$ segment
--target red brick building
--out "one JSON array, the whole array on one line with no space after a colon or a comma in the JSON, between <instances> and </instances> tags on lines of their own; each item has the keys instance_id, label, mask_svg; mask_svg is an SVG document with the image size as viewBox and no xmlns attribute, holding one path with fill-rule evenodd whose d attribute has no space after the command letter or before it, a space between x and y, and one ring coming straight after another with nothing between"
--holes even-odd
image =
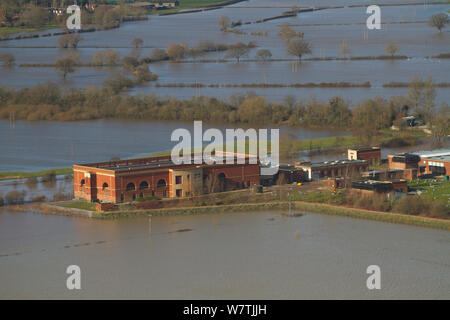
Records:
<instances>
[{"instance_id":1,"label":"red brick building","mask_svg":"<svg viewBox=\"0 0 450 320\"><path fill-rule=\"evenodd\" d=\"M365 147L367 148L348 149L348 159L351 160L366 160L370 162L370 163L377 162L381 162L381 149L378 147Z\"/></svg>"},{"instance_id":2,"label":"red brick building","mask_svg":"<svg viewBox=\"0 0 450 320\"><path fill-rule=\"evenodd\" d=\"M450 175L450 155L445 155L441 156L432 156L425 158L421 158L421 161L419 162L420 174L423 175L431 174L434 175Z\"/></svg>"},{"instance_id":3,"label":"red brick building","mask_svg":"<svg viewBox=\"0 0 450 320\"><path fill-rule=\"evenodd\" d=\"M341 177L350 177L354 175L358 175L365 171L367 171L369 167L368 161L364 160L335 160L333 161L329 161L314 163L296 163L295 166L303 170L303 175L305 180L313 181L330 178Z\"/></svg>"},{"instance_id":4,"label":"red brick building","mask_svg":"<svg viewBox=\"0 0 450 320\"><path fill-rule=\"evenodd\" d=\"M399 179L398 180L388 181L369 180L352 182L351 194L356 194L360 196L364 196L376 194L380 194L399 193L404 193L408 192L407 180Z\"/></svg>"},{"instance_id":5,"label":"red brick building","mask_svg":"<svg viewBox=\"0 0 450 320\"><path fill-rule=\"evenodd\" d=\"M126 160L74 165L74 197L92 201L97 200L110 203L128 202L140 197L152 196L161 197L189 197L205 193L232 190L250 187L256 184L260 184L260 168L259 163L255 164L250 163L249 158L245 158L245 163L239 165L236 161L231 164L216 163L211 165L205 163L199 164L188 164L176 165L171 161L170 156Z\"/></svg>"},{"instance_id":6,"label":"red brick building","mask_svg":"<svg viewBox=\"0 0 450 320\"><path fill-rule=\"evenodd\" d=\"M389 170L396 170L401 169L404 171L403 178L408 180L415 179L419 176L430 175L437 176L446 175L450 175L450 149L439 149L441 150L436 150L417 152L411 154L389 155L388 158Z\"/></svg>"},{"instance_id":7,"label":"red brick building","mask_svg":"<svg viewBox=\"0 0 450 320\"><path fill-rule=\"evenodd\" d=\"M388 165L389 169L416 169L418 168L418 164L420 160L420 156L414 154L410 154L404 153L406 154L392 155L388 155Z\"/></svg>"}]
</instances>

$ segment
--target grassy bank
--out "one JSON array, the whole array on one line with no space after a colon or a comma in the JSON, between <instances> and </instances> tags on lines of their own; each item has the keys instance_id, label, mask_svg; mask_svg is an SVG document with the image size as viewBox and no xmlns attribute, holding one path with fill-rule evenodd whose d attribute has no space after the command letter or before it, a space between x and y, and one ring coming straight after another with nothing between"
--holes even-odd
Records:
<instances>
[{"instance_id":1,"label":"grassy bank","mask_svg":"<svg viewBox=\"0 0 450 320\"><path fill-rule=\"evenodd\" d=\"M165 83L161 84L157 83L154 87L166 87L173 88L180 87L201 88L205 87L214 88L370 88L371 86L370 82L365 82L360 83L338 82L333 82L311 83L296 83L292 84L270 83L258 83L236 84L213 84L191 83Z\"/></svg>"},{"instance_id":2,"label":"grassy bank","mask_svg":"<svg viewBox=\"0 0 450 320\"><path fill-rule=\"evenodd\" d=\"M335 215L386 222L395 223L450 230L450 221L448 220L431 218L401 214L344 207L318 203L313 203L296 201L291 203L295 209L308 212ZM247 211L287 210L289 202L266 202L266 203L227 205L178 208L125 211L119 212L99 213L94 217L106 219L108 218L129 217L143 215L150 215L187 214L198 214L219 213Z\"/></svg>"},{"instance_id":3,"label":"grassy bank","mask_svg":"<svg viewBox=\"0 0 450 320\"><path fill-rule=\"evenodd\" d=\"M397 223L419 226L450 230L450 220L432 218L394 213L388 213L384 212L338 206L318 203L298 202L294 202L296 209L311 212L343 216L380 221L384 222Z\"/></svg>"},{"instance_id":4,"label":"grassy bank","mask_svg":"<svg viewBox=\"0 0 450 320\"><path fill-rule=\"evenodd\" d=\"M450 198L450 181L447 181L435 179L417 180L413 180L409 183L409 187L421 193L421 196L431 199L436 200L434 199L447 200L447 202Z\"/></svg>"},{"instance_id":5,"label":"grassy bank","mask_svg":"<svg viewBox=\"0 0 450 320\"><path fill-rule=\"evenodd\" d=\"M54 168L56 169L51 169L32 172L17 171L5 172L0 172L0 180L16 179L20 179L32 177L41 177L53 172L57 175L61 175L72 174L73 172L72 168Z\"/></svg>"},{"instance_id":6,"label":"grassy bank","mask_svg":"<svg viewBox=\"0 0 450 320\"><path fill-rule=\"evenodd\" d=\"M175 8L161 10L151 11L150 10L149 14L154 14L163 16L166 15L174 14L178 13L183 10L195 9L199 8L203 8L205 9L218 7L225 6L244 1L246 0L179 0L179 6Z\"/></svg>"},{"instance_id":7,"label":"grassy bank","mask_svg":"<svg viewBox=\"0 0 450 320\"><path fill-rule=\"evenodd\" d=\"M63 207L68 208L72 208L76 209L92 211L96 211L95 203L89 202L79 201L81 202L70 202L62 204L60 205Z\"/></svg>"},{"instance_id":8,"label":"grassy bank","mask_svg":"<svg viewBox=\"0 0 450 320\"><path fill-rule=\"evenodd\" d=\"M34 32L51 29L61 28L61 26L53 24L49 25L46 25L38 27L1 27L0 30L0 38L6 36L13 34L23 33Z\"/></svg>"}]
</instances>

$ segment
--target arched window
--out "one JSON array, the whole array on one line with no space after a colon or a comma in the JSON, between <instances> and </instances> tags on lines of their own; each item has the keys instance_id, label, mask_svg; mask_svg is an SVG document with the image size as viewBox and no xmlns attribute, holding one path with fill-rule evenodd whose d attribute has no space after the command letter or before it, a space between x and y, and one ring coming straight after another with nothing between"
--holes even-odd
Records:
<instances>
[{"instance_id":1,"label":"arched window","mask_svg":"<svg viewBox=\"0 0 450 320\"><path fill-rule=\"evenodd\" d=\"M84 187L85 183L85 181L83 178L80 183L81 187Z\"/></svg>"},{"instance_id":2,"label":"arched window","mask_svg":"<svg viewBox=\"0 0 450 320\"><path fill-rule=\"evenodd\" d=\"M148 189L149 187L148 183L145 181L144 181L140 183L139 188L141 190Z\"/></svg>"},{"instance_id":3,"label":"arched window","mask_svg":"<svg viewBox=\"0 0 450 320\"><path fill-rule=\"evenodd\" d=\"M161 188L166 187L166 181L164 179L160 179L157 184L157 188Z\"/></svg>"},{"instance_id":4,"label":"arched window","mask_svg":"<svg viewBox=\"0 0 450 320\"><path fill-rule=\"evenodd\" d=\"M131 191L135 190L135 184L133 183L128 183L126 187L126 191Z\"/></svg>"},{"instance_id":5,"label":"arched window","mask_svg":"<svg viewBox=\"0 0 450 320\"><path fill-rule=\"evenodd\" d=\"M226 190L227 189L227 185L226 176L224 173L221 173L217 175L217 182L218 183L214 182L215 188L214 192L221 192Z\"/></svg>"},{"instance_id":6,"label":"arched window","mask_svg":"<svg viewBox=\"0 0 450 320\"><path fill-rule=\"evenodd\" d=\"M102 190L105 190L109 188L107 187L109 187L107 183L105 183L107 182L103 183Z\"/></svg>"}]
</instances>

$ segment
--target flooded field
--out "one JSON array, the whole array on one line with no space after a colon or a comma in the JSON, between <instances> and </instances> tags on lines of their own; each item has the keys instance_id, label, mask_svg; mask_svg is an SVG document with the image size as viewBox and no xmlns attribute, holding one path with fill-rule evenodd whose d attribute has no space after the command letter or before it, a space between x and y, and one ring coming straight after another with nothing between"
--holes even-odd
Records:
<instances>
[{"instance_id":1,"label":"flooded field","mask_svg":"<svg viewBox=\"0 0 450 320\"><path fill-rule=\"evenodd\" d=\"M447 231L308 213L298 218L284 217L280 211L177 216L143 217L130 219L100 220L17 211L4 206L0 211L0 299L142 299L450 299L450 235ZM449 82L450 60L429 57L450 52L450 33L448 28L439 33L427 24L430 16L449 10L449 5L411 4L417 0L375 1L381 5L382 29L368 31L365 24L367 18L366 9L374 1L362 0L337 1L333 0L250 0L216 10L165 16L150 15L148 21L123 23L119 29L82 34L83 39L77 51L81 62L91 62L96 51L108 48L116 50L122 58L132 53L131 40L137 36L145 41L139 57L147 57L154 48L167 48L168 44L184 42L193 47L203 39L225 44L254 41L258 46L239 62L231 61L217 62L225 57L225 52L207 54L202 58L213 62L191 61L151 63L150 70L159 76L158 81L134 87L127 93L187 99L193 96L207 95L225 99L232 95L250 92L267 97L268 101L281 102L287 97L324 100L340 95L353 103L378 96L388 99L392 96L408 94L408 88L383 88L390 81L407 83L415 76L432 78L434 83ZM33 171L51 168L69 168L75 163L103 161L116 157L123 159L168 150L176 143L170 141L171 133L178 128L192 129L193 123L154 121L115 121L105 120L72 122L20 121L0 120L0 171ZM54 67L19 66L23 64L51 64L70 51L57 49L58 36L0 42L0 54L9 53L15 56L15 64L12 68L0 67L0 85L18 89L30 87L50 81L67 88L99 87L110 75L122 71L121 67L79 67L64 80ZM408 56L405 60L296 61L286 55L285 41L277 36L281 23L289 23L296 32L304 32L304 39L311 43L312 53L304 58L338 57L338 46L345 40L353 57L383 55L386 44L396 40L399 48L397 55ZM0 181L0 193L4 196L11 191L26 191L25 201L42 195L51 201L56 194L71 194L73 186L71 180L59 175L55 182L27 185L24 180ZM371 88L242 88L206 87L210 85L255 84L295 84L333 82L363 83L371 82ZM316 8L327 6L339 7L301 13L297 16L238 26L239 33L221 32L217 22L222 15L233 21L250 22L281 15L295 5ZM302 139L350 135L350 131L325 129L317 130L280 126L281 134ZM81 267L81 290L66 290L66 267L74 264ZM366 285L368 265L378 265L381 269L381 290L368 290ZM311 156L306 152L298 152L297 159L320 160L346 158L345 154ZM258 49L268 49L277 61L255 62L255 54ZM436 105L450 101L450 88L436 88ZM427 148L421 144L412 148L396 149L383 148L383 159L389 153ZM171 88L166 86L177 83L206 85L201 88ZM213 126L223 130L224 126L205 123L203 129ZM57 30L37 32L43 34Z\"/></svg>"},{"instance_id":2,"label":"flooded field","mask_svg":"<svg viewBox=\"0 0 450 320\"><path fill-rule=\"evenodd\" d=\"M298 32L304 32L304 38L311 43L313 57L338 57L338 46L344 41L348 44L351 56L376 56L384 54L384 47L391 41L398 41L398 53L412 58L400 61L378 60L352 61L305 61L300 64L289 61L260 63L256 62L200 63L173 63L167 62L150 64L151 71L159 75L159 84L173 83L232 84L275 83L289 84L312 82L316 83L344 81L354 83L370 81L373 88L329 89L284 88L280 89L212 88L184 88L180 89L158 88L152 83L132 89L132 94L152 94L182 98L200 95L227 97L232 94L250 91L266 96L270 101L281 101L287 95L305 99L313 93L320 99L325 100L338 94L353 101L380 96L387 98L394 95L405 95L408 89L400 88L382 88L383 84L393 81L409 82L413 76L432 77L434 82L447 82L450 59L429 59L425 57L450 52L450 32L445 29L441 34L426 24L433 14L448 11L448 5L409 5L381 7L382 15L382 29L367 31L365 23L368 16L365 12L368 1L345 1L345 7L302 13L295 17L245 25L236 28L246 34L222 33L217 23L221 15L229 17L230 21L253 21L278 15L295 5L299 5L297 1L279 1L251 0L220 9L195 13L166 16L150 16L148 21L126 23L118 29L83 34L83 39L77 51L82 62L90 62L94 53L100 49L113 48L119 52L122 57L128 55L132 50L130 42L135 36L144 39L144 47L141 51L141 57L147 56L153 48L165 48L172 43L184 42L193 47L201 40L212 40L218 43L232 44L240 41L244 42L255 41L259 47L249 52L248 59L253 59L257 49L269 49L275 59L287 59L284 40L278 36L279 24L287 22ZM16 67L12 69L0 68L0 85L22 88L33 86L48 81L57 82L67 87L101 86L103 81L115 70L81 67L64 82L53 67ZM24 63L54 63L57 57L64 55L68 51L57 49L57 37L9 41L0 43L0 53L14 53L18 65ZM334 1L303 1L300 5L305 7L340 6ZM436 103L449 102L450 92L449 88L438 88ZM223 59L226 53L210 53L201 59ZM267 32L267 36L253 36L250 32ZM404 3L409 1L390 1L385 3ZM350 5L363 5L360 7L347 7Z\"/></svg>"},{"instance_id":3,"label":"flooded field","mask_svg":"<svg viewBox=\"0 0 450 320\"><path fill-rule=\"evenodd\" d=\"M16 212L2 210L0 217L0 299L112 298L181 299L188 297L192 299L344 299L450 299L450 234L446 231L307 213L300 218L284 218L278 212L238 213L164 217L140 218L100 221L90 219ZM72 263L81 267L81 290L66 290L66 267ZM368 290L366 286L366 268L374 263L381 268L381 290Z\"/></svg>"},{"instance_id":4,"label":"flooded field","mask_svg":"<svg viewBox=\"0 0 450 320\"><path fill-rule=\"evenodd\" d=\"M0 171L32 171L51 168L58 168L71 167L74 163L104 161L114 157L124 158L143 155L157 152L170 150L176 143L170 141L171 133L178 128L186 128L192 132L193 128L193 123L143 121L101 121L59 122L48 122L42 121L38 122L16 121L14 127L6 120L0 120L0 144L3 150L0 154ZM307 139L352 134L348 131L320 130L282 127L279 133L289 132L300 139ZM212 126L224 130L224 126L211 125L203 124L204 130Z\"/></svg>"}]
</instances>

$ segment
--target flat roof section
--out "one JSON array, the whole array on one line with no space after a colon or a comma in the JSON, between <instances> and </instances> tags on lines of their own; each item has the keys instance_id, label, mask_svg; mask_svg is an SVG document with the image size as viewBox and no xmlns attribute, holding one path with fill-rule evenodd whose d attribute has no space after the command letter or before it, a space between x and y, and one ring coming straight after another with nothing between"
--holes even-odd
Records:
<instances>
[{"instance_id":1,"label":"flat roof section","mask_svg":"<svg viewBox=\"0 0 450 320\"><path fill-rule=\"evenodd\" d=\"M442 148L444 149L439 149L424 151L416 151L411 153L419 156L422 158L436 157L445 156L450 156L450 148Z\"/></svg>"},{"instance_id":2,"label":"flat roof section","mask_svg":"<svg viewBox=\"0 0 450 320\"><path fill-rule=\"evenodd\" d=\"M381 148L379 147L362 147L360 148L349 148L348 150L360 152L369 151L374 151L381 150Z\"/></svg>"},{"instance_id":3,"label":"flat roof section","mask_svg":"<svg viewBox=\"0 0 450 320\"><path fill-rule=\"evenodd\" d=\"M323 167L328 167L344 165L349 164L358 164L367 163L367 161L365 160L335 160L333 161L327 161L315 163L305 164L301 164L297 166L302 167L310 167L314 168Z\"/></svg>"},{"instance_id":4,"label":"flat roof section","mask_svg":"<svg viewBox=\"0 0 450 320\"><path fill-rule=\"evenodd\" d=\"M443 161L450 162L450 155L444 155L440 156L434 156L422 158L422 160L430 160L434 161L432 160Z\"/></svg>"},{"instance_id":5,"label":"flat roof section","mask_svg":"<svg viewBox=\"0 0 450 320\"><path fill-rule=\"evenodd\" d=\"M173 167L179 166L172 161L170 156L164 156L162 157L158 157L140 158L114 161L93 163L83 164L75 164L78 166L95 169L111 170L116 172L127 171L142 169L168 168ZM207 159L212 161L218 165L223 164L225 165L230 163L226 163L228 159L235 159L234 163L239 159L249 160L252 157L246 156L242 156L224 155L220 157L214 155ZM202 164L195 164L194 162L195 156L200 157L200 155L191 155L192 163L180 164L183 165L190 165L194 166L209 165L203 161L207 160L203 158ZM219 160L223 160L220 163Z\"/></svg>"}]
</instances>

